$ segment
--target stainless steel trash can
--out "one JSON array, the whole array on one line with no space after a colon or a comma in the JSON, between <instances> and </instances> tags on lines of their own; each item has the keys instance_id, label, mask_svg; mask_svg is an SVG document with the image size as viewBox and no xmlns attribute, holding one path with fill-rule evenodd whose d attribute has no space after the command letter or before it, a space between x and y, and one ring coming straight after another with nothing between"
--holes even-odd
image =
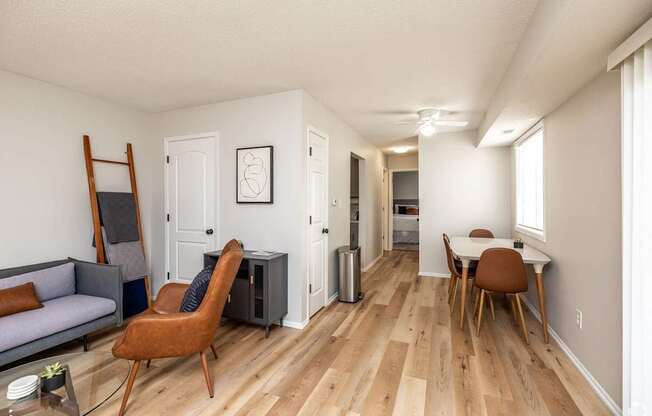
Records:
<instances>
[{"instance_id":1,"label":"stainless steel trash can","mask_svg":"<svg viewBox=\"0 0 652 416\"><path fill-rule=\"evenodd\" d=\"M360 247L352 248L349 246L343 246L338 248L339 277L339 301L354 303L362 298L361 287L361 270Z\"/></svg>"}]
</instances>

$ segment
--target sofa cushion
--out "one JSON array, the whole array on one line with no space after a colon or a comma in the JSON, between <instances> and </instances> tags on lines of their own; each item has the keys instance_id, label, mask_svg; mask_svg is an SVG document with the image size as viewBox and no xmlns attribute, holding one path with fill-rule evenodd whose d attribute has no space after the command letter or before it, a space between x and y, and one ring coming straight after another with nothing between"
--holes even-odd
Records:
<instances>
[{"instance_id":1,"label":"sofa cushion","mask_svg":"<svg viewBox=\"0 0 652 416\"><path fill-rule=\"evenodd\" d=\"M25 344L30 342L74 327L114 313L116 309L116 303L111 299L75 294L45 301L42 308L18 313L0 318L0 352Z\"/></svg>"},{"instance_id":2,"label":"sofa cushion","mask_svg":"<svg viewBox=\"0 0 652 416\"><path fill-rule=\"evenodd\" d=\"M75 276L74 263L70 262L49 268L38 270L1 279L0 280L0 289L4 289L13 287L33 281L36 291L37 297L41 302L46 301L60 297L75 294Z\"/></svg>"},{"instance_id":3,"label":"sofa cushion","mask_svg":"<svg viewBox=\"0 0 652 416\"><path fill-rule=\"evenodd\" d=\"M0 289L0 317L34 309L41 308L42 304L37 299L33 282L29 282L18 286L6 289Z\"/></svg>"}]
</instances>

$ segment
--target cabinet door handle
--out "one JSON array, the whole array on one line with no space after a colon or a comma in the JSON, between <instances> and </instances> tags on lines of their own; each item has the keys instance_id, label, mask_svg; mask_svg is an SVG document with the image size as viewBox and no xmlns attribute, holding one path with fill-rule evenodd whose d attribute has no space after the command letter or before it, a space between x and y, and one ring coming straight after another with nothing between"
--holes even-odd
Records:
<instances>
[{"instance_id":1,"label":"cabinet door handle","mask_svg":"<svg viewBox=\"0 0 652 416\"><path fill-rule=\"evenodd\" d=\"M253 285L254 283L254 277L252 274L250 277L250 285Z\"/></svg>"},{"instance_id":2,"label":"cabinet door handle","mask_svg":"<svg viewBox=\"0 0 652 416\"><path fill-rule=\"evenodd\" d=\"M227 303L231 303L231 294L228 295Z\"/></svg>"}]
</instances>

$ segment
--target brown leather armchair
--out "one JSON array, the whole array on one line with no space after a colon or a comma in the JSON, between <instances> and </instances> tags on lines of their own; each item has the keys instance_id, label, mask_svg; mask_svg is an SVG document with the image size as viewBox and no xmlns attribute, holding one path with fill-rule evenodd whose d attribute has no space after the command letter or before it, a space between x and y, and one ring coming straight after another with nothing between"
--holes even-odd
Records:
<instances>
[{"instance_id":1,"label":"brown leather armchair","mask_svg":"<svg viewBox=\"0 0 652 416\"><path fill-rule=\"evenodd\" d=\"M133 361L130 371L119 415L124 415L129 396L142 361L160 358L179 357L199 353L205 379L210 397L213 398L213 383L209 370L205 351L210 347L216 356L212 343L214 336L219 326L223 309L243 256L242 250L237 240L231 240L224 248L212 275L206 294L199 307L195 312L178 312L184 295L188 285L173 283L167 284L160 290L155 303L146 312L130 321L122 335L115 343L112 350L114 356Z\"/></svg>"}]
</instances>

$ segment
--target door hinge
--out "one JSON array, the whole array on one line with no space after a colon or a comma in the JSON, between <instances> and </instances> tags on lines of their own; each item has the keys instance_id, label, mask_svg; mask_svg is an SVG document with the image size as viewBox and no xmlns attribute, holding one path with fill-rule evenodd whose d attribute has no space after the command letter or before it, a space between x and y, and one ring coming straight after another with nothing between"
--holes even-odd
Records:
<instances>
[{"instance_id":1,"label":"door hinge","mask_svg":"<svg viewBox=\"0 0 652 416\"><path fill-rule=\"evenodd\" d=\"M170 158L168 154L166 157L166 163L170 164L168 163L170 163Z\"/></svg>"},{"instance_id":2,"label":"door hinge","mask_svg":"<svg viewBox=\"0 0 652 416\"><path fill-rule=\"evenodd\" d=\"M312 216L309 216L309 223L311 226L312 222Z\"/></svg>"},{"instance_id":3,"label":"door hinge","mask_svg":"<svg viewBox=\"0 0 652 416\"><path fill-rule=\"evenodd\" d=\"M309 149L309 156L312 156L313 152L312 146L310 146Z\"/></svg>"},{"instance_id":4,"label":"door hinge","mask_svg":"<svg viewBox=\"0 0 652 416\"><path fill-rule=\"evenodd\" d=\"M168 223L170 220L170 214L166 214L166 219Z\"/></svg>"},{"instance_id":5,"label":"door hinge","mask_svg":"<svg viewBox=\"0 0 652 416\"><path fill-rule=\"evenodd\" d=\"M170 272L167 272L167 280L170 280Z\"/></svg>"},{"instance_id":6,"label":"door hinge","mask_svg":"<svg viewBox=\"0 0 652 416\"><path fill-rule=\"evenodd\" d=\"M311 295L312 291L312 286L313 285L309 284L309 292Z\"/></svg>"}]
</instances>

